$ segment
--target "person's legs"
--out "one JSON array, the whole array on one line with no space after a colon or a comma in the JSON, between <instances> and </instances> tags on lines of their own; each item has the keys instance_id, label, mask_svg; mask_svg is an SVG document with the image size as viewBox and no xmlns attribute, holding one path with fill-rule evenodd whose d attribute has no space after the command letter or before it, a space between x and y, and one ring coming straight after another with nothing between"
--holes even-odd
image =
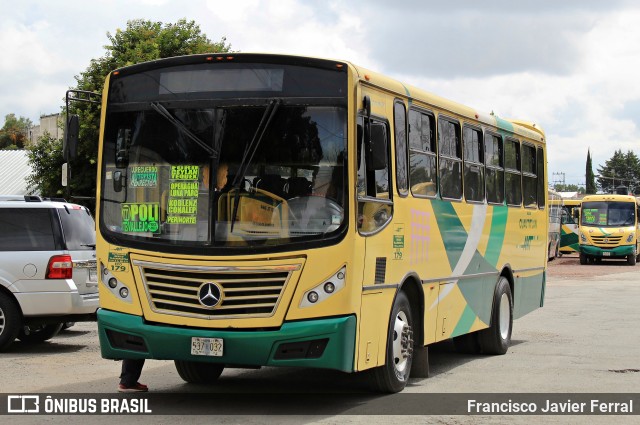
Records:
<instances>
[{"instance_id":1,"label":"person's legs","mask_svg":"<svg viewBox=\"0 0 640 425\"><path fill-rule=\"evenodd\" d=\"M122 362L122 366L120 378L120 384L126 387L132 387L136 385L141 374L146 359L124 359Z\"/></svg>"}]
</instances>

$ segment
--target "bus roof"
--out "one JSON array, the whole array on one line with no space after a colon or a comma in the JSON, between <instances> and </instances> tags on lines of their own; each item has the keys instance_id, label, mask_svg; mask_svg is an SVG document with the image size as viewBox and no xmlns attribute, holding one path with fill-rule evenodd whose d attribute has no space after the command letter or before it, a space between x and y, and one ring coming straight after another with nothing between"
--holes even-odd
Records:
<instances>
[{"instance_id":1,"label":"bus roof","mask_svg":"<svg viewBox=\"0 0 640 425\"><path fill-rule=\"evenodd\" d=\"M582 202L589 202L608 201L629 202L633 202L640 203L640 200L634 196L630 195L605 194L604 194L599 194L595 195L591 195L585 196L582 200Z\"/></svg>"}]
</instances>

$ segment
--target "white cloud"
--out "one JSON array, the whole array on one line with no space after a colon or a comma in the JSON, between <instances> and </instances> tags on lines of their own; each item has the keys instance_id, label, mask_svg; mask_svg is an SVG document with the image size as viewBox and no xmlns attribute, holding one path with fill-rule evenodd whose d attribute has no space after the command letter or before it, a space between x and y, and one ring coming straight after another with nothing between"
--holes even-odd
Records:
<instances>
[{"instance_id":1,"label":"white cloud","mask_svg":"<svg viewBox=\"0 0 640 425\"><path fill-rule=\"evenodd\" d=\"M215 42L225 35L234 50L308 55L344 59L381 72L485 112L495 111L499 116L537 121L546 129L549 149L549 172L565 171L569 183L583 183L587 148L591 148L595 168L606 161L616 149L639 151L640 141L640 85L635 84L640 64L640 8L630 1L571 0L567 1L536 0L517 2L502 0L443 2L412 0L392 3L384 0L281 0L200 0L180 1L158 0L96 0L90 7L83 1L46 2L27 0L7 6L7 0L1 0L3 7L0 29L3 59L0 63L0 117L10 112L36 120L40 113L58 112L65 90L74 84L73 77L83 71L92 59L105 54L106 33L124 27L130 19L146 19L170 23L182 18L193 19L207 36Z\"/></svg>"}]
</instances>

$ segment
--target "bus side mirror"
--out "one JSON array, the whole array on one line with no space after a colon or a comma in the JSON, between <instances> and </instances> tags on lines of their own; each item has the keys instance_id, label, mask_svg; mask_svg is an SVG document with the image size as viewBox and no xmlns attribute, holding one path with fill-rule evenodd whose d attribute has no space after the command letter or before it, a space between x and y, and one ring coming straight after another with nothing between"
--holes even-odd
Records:
<instances>
[{"instance_id":1,"label":"bus side mirror","mask_svg":"<svg viewBox=\"0 0 640 425\"><path fill-rule=\"evenodd\" d=\"M371 137L368 143L367 168L370 170L382 170L387 168L387 141L386 126L382 124L374 123L371 126L371 131L370 133Z\"/></svg>"},{"instance_id":2,"label":"bus side mirror","mask_svg":"<svg viewBox=\"0 0 640 425\"><path fill-rule=\"evenodd\" d=\"M79 130L79 115L73 114L68 116L66 123L65 133L63 141L63 156L65 161L68 161L72 159L76 158L77 154L78 138Z\"/></svg>"}]
</instances>

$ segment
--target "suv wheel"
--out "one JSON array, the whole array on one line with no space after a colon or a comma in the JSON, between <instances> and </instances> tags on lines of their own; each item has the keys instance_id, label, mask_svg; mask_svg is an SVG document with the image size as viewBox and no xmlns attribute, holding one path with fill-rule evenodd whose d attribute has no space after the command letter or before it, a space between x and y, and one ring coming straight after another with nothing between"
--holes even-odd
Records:
<instances>
[{"instance_id":1,"label":"suv wheel","mask_svg":"<svg viewBox=\"0 0 640 425\"><path fill-rule=\"evenodd\" d=\"M21 320L20 313L13 300L4 294L0 292L0 351L2 351L14 341L20 331L21 325Z\"/></svg>"}]
</instances>

